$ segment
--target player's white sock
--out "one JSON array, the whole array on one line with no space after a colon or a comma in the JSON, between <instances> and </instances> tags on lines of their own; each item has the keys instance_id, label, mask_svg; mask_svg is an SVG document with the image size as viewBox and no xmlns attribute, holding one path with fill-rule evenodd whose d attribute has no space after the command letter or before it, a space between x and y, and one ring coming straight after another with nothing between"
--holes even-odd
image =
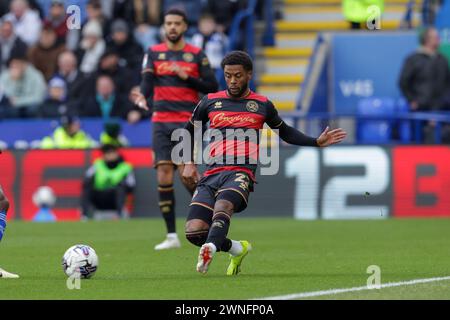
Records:
<instances>
[{"instance_id":1,"label":"player's white sock","mask_svg":"<svg viewBox=\"0 0 450 320\"><path fill-rule=\"evenodd\" d=\"M241 243L240 242L240 241L231 240L232 244L232 245L229 251L228 251L232 256L236 256L240 255L243 251L243 248Z\"/></svg>"},{"instance_id":2,"label":"player's white sock","mask_svg":"<svg viewBox=\"0 0 450 320\"><path fill-rule=\"evenodd\" d=\"M167 235L167 239L178 239L178 237L177 233L168 233Z\"/></svg>"}]
</instances>

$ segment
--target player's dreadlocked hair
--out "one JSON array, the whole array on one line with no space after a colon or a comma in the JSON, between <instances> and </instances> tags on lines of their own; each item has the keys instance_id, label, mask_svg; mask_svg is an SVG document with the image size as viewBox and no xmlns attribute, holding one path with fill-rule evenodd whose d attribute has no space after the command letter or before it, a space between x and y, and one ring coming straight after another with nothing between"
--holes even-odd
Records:
<instances>
[{"instance_id":1,"label":"player's dreadlocked hair","mask_svg":"<svg viewBox=\"0 0 450 320\"><path fill-rule=\"evenodd\" d=\"M225 56L221 63L221 64L222 69L224 69L226 65L242 65L245 70L248 71L252 71L253 69L253 65L251 57L245 52L243 51L232 51Z\"/></svg>"},{"instance_id":2,"label":"player's dreadlocked hair","mask_svg":"<svg viewBox=\"0 0 450 320\"><path fill-rule=\"evenodd\" d=\"M174 15L181 16L186 24L188 21L186 13L182 8L178 7L174 6L176 7L172 7L165 12L164 17L165 17L168 15Z\"/></svg>"}]
</instances>

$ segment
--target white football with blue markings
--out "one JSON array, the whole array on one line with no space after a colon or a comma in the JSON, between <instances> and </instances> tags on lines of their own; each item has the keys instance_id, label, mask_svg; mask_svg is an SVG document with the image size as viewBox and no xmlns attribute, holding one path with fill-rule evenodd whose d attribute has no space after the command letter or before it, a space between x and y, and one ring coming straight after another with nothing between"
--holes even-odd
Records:
<instances>
[{"instance_id":1,"label":"white football with blue markings","mask_svg":"<svg viewBox=\"0 0 450 320\"><path fill-rule=\"evenodd\" d=\"M93 248L87 245L78 244L71 247L64 253L62 261L63 270L68 277L90 278L94 275L97 270L99 262L98 256Z\"/></svg>"}]
</instances>

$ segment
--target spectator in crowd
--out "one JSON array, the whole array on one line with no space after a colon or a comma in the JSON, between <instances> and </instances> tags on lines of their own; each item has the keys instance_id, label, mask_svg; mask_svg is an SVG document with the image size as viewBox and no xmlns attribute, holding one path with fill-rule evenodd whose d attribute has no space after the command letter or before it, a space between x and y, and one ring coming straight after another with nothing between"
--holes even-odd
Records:
<instances>
[{"instance_id":1,"label":"spectator in crowd","mask_svg":"<svg viewBox=\"0 0 450 320\"><path fill-rule=\"evenodd\" d=\"M41 0L27 0L28 6L30 9L38 13L39 17L41 21L45 18L44 11L40 2ZM8 2L12 2L14 0L5 0ZM47 1L49 0L45 0L43 1Z\"/></svg>"},{"instance_id":2,"label":"spectator in crowd","mask_svg":"<svg viewBox=\"0 0 450 320\"><path fill-rule=\"evenodd\" d=\"M102 37L108 35L110 31L110 21L103 15L102 10L102 4L100 0L88 0L85 7L86 15L86 19L83 23L80 29L70 30L68 35L66 39L66 45L70 50L75 51L79 49L82 44L82 39L84 35L84 30L87 26L92 24L92 22L96 22L99 26L101 31Z\"/></svg>"},{"instance_id":3,"label":"spectator in crowd","mask_svg":"<svg viewBox=\"0 0 450 320\"><path fill-rule=\"evenodd\" d=\"M427 1L423 1L422 4L422 21L423 25L428 26L433 26L435 22L436 17L444 2L443 0L429 0Z\"/></svg>"},{"instance_id":4,"label":"spectator in crowd","mask_svg":"<svg viewBox=\"0 0 450 320\"><path fill-rule=\"evenodd\" d=\"M420 35L419 40L421 45L418 50L410 55L405 61L402 68L399 81L399 85L402 92L409 104L412 111L423 111L438 110L446 108L447 103L445 99L450 87L450 72L448 62L444 56L438 52L440 41L438 31L432 27L427 27Z\"/></svg>"},{"instance_id":5,"label":"spectator in crowd","mask_svg":"<svg viewBox=\"0 0 450 320\"><path fill-rule=\"evenodd\" d=\"M409 56L405 61L402 68L399 81L399 85L402 92L409 104L411 111L436 111L450 109L450 71L448 62L444 56L438 52L440 41L438 31L433 27L427 27L420 35L419 40L421 45L417 51ZM423 125L422 130L422 141L426 143L434 143L434 131L435 123L431 121ZM443 132L447 132L449 127L445 127ZM446 140L448 133L444 133L444 137Z\"/></svg>"},{"instance_id":6,"label":"spectator in crowd","mask_svg":"<svg viewBox=\"0 0 450 320\"><path fill-rule=\"evenodd\" d=\"M87 20L83 26L82 27L82 31L86 25L93 21L95 21L99 23L101 28L102 34L107 36L110 32L110 20L108 20L108 18L104 16L102 9L102 2L99 0L89 0L86 6Z\"/></svg>"},{"instance_id":7,"label":"spectator in crowd","mask_svg":"<svg viewBox=\"0 0 450 320\"><path fill-rule=\"evenodd\" d=\"M44 28L49 27L53 29L57 35L57 39L58 43L65 43L68 31L67 24L67 18L65 6L65 0L51 0L51 6L48 15L44 21Z\"/></svg>"},{"instance_id":8,"label":"spectator in crowd","mask_svg":"<svg viewBox=\"0 0 450 320\"><path fill-rule=\"evenodd\" d=\"M41 149L83 149L92 148L96 146L96 142L92 140L90 136L81 129L81 124L79 119L75 116L71 115L61 117L60 126L55 130L51 136L44 137L41 143Z\"/></svg>"},{"instance_id":9,"label":"spectator in crowd","mask_svg":"<svg viewBox=\"0 0 450 320\"><path fill-rule=\"evenodd\" d=\"M227 50L228 46L228 39L226 35L221 32L217 32L217 26L215 20L213 16L209 14L204 14L200 19L198 23L198 28L199 32L195 33L191 41L193 45L202 48L207 56L214 71L217 73L218 70L221 70L221 62Z\"/></svg>"},{"instance_id":10,"label":"spectator in crowd","mask_svg":"<svg viewBox=\"0 0 450 320\"><path fill-rule=\"evenodd\" d=\"M66 50L64 44L57 41L57 35L55 31L49 26L45 26L42 31L39 41L36 45L30 48L28 54L29 60L38 70L42 72L46 80L49 81L55 73L57 69L57 59L60 54Z\"/></svg>"},{"instance_id":11,"label":"spectator in crowd","mask_svg":"<svg viewBox=\"0 0 450 320\"><path fill-rule=\"evenodd\" d=\"M102 1L98 0L89 0L86 7L87 17L87 23L94 20L100 23L102 29L102 33L106 35L110 33L110 20L103 14L102 5Z\"/></svg>"},{"instance_id":12,"label":"spectator in crowd","mask_svg":"<svg viewBox=\"0 0 450 320\"><path fill-rule=\"evenodd\" d=\"M9 11L10 5L10 1L12 0L3 0L1 1L0 2L0 17L2 17L8 13Z\"/></svg>"},{"instance_id":13,"label":"spectator in crowd","mask_svg":"<svg viewBox=\"0 0 450 320\"><path fill-rule=\"evenodd\" d=\"M110 20L114 18L114 12L115 0L100 0L100 4L102 13L102 16L109 20Z\"/></svg>"},{"instance_id":14,"label":"spectator in crowd","mask_svg":"<svg viewBox=\"0 0 450 320\"><path fill-rule=\"evenodd\" d=\"M39 40L39 36L41 31L42 23L39 16L38 12L30 8L26 0L12 0L10 7L10 12L5 15L5 19L11 21L14 26L15 33L29 46L34 45Z\"/></svg>"},{"instance_id":15,"label":"spectator in crowd","mask_svg":"<svg viewBox=\"0 0 450 320\"><path fill-rule=\"evenodd\" d=\"M88 0L62 0L60 1L64 1L64 3L67 7L72 6L76 6L81 9L80 10L81 18L81 22L84 22L86 18L86 7ZM43 12L43 20L48 16L51 10L52 0L34 0L32 1L37 1Z\"/></svg>"},{"instance_id":16,"label":"spectator in crowd","mask_svg":"<svg viewBox=\"0 0 450 320\"><path fill-rule=\"evenodd\" d=\"M66 83L63 78L58 77L54 77L49 81L48 88L48 94L46 99L39 109L38 114L39 117L48 118L59 118L65 115L72 114L76 110L77 106L75 105L76 101L67 101L67 88Z\"/></svg>"},{"instance_id":17,"label":"spectator in crowd","mask_svg":"<svg viewBox=\"0 0 450 320\"><path fill-rule=\"evenodd\" d=\"M111 30L111 37L107 43L107 48L114 51L118 53L120 58L119 65L122 67L126 67L132 70L139 75L141 67L142 59L144 54L141 46L134 40L133 36L130 36L130 32L129 27L124 20L116 20L112 23Z\"/></svg>"},{"instance_id":18,"label":"spectator in crowd","mask_svg":"<svg viewBox=\"0 0 450 320\"><path fill-rule=\"evenodd\" d=\"M49 0L28 0L28 2L29 8L37 12L38 13L41 20L44 16L44 11L43 11L41 3ZM11 2L14 0L1 0L0 3L0 17L1 17L6 14L9 13Z\"/></svg>"},{"instance_id":19,"label":"spectator in crowd","mask_svg":"<svg viewBox=\"0 0 450 320\"><path fill-rule=\"evenodd\" d=\"M140 80L140 73L134 72L130 69L119 65L120 61L119 54L113 50L109 50L105 52L100 60L98 70L96 74L92 77L94 82L95 82L99 75L108 75L113 79L115 86L117 92L122 95L128 95L131 90L133 86L138 85ZM93 85L95 88L95 83Z\"/></svg>"},{"instance_id":20,"label":"spectator in crowd","mask_svg":"<svg viewBox=\"0 0 450 320\"><path fill-rule=\"evenodd\" d=\"M0 21L0 72L6 69L9 60L12 55L25 55L27 50L27 46L20 38L15 35L13 25L11 21L5 20Z\"/></svg>"},{"instance_id":21,"label":"spectator in crowd","mask_svg":"<svg viewBox=\"0 0 450 320\"><path fill-rule=\"evenodd\" d=\"M126 119L132 107L126 98L116 92L115 86L112 78L107 75L100 75L96 82L96 95L92 97L88 97L86 101L82 103L82 108L81 115L85 117L96 117L103 118L104 122L109 122L113 118L118 117Z\"/></svg>"},{"instance_id":22,"label":"spectator in crowd","mask_svg":"<svg viewBox=\"0 0 450 320\"><path fill-rule=\"evenodd\" d=\"M56 75L60 77L65 80L67 89L67 99L71 101L75 101L87 96L95 94L95 88L90 88L88 78L79 71L77 67L77 59L74 53L70 51L66 51L61 53L57 60L58 68Z\"/></svg>"},{"instance_id":23,"label":"spectator in crowd","mask_svg":"<svg viewBox=\"0 0 450 320\"><path fill-rule=\"evenodd\" d=\"M82 29L76 28L67 29L67 33L65 39L65 44L68 49L75 52L79 48L82 34ZM87 6L88 0L71 0L67 5L76 6L80 9L82 27L84 27L86 23L87 16L87 12L86 8ZM73 15L73 10L69 14Z\"/></svg>"},{"instance_id":24,"label":"spectator in crowd","mask_svg":"<svg viewBox=\"0 0 450 320\"><path fill-rule=\"evenodd\" d=\"M96 160L86 173L83 185L81 203L82 215L84 219L91 218L90 209L92 205L96 210L107 211L115 210L117 214L117 217L128 218L130 213L128 207L133 198L136 181L132 165L124 160L116 146L106 144L101 147L102 157Z\"/></svg>"},{"instance_id":25,"label":"spectator in crowd","mask_svg":"<svg viewBox=\"0 0 450 320\"><path fill-rule=\"evenodd\" d=\"M131 27L134 27L134 21L133 23L132 18L134 7L134 0L128 1L130 0L115 0L111 1L113 4L113 9L112 18L115 19L121 19L125 20L129 22Z\"/></svg>"},{"instance_id":26,"label":"spectator in crowd","mask_svg":"<svg viewBox=\"0 0 450 320\"><path fill-rule=\"evenodd\" d=\"M116 146L117 147L124 147L129 145L129 142L127 138L122 134L121 133L121 127L119 123L117 122L109 122L104 124L104 129L100 136L100 143L103 145L107 144Z\"/></svg>"},{"instance_id":27,"label":"spectator in crowd","mask_svg":"<svg viewBox=\"0 0 450 320\"><path fill-rule=\"evenodd\" d=\"M80 47L77 51L77 57L80 64L79 67L81 72L85 74L90 74L96 71L101 57L106 49L106 45L103 39L103 35L102 30L100 24L96 21L89 21L83 29L83 37L81 42Z\"/></svg>"},{"instance_id":28,"label":"spectator in crowd","mask_svg":"<svg viewBox=\"0 0 450 320\"><path fill-rule=\"evenodd\" d=\"M161 17L162 15L162 0L132 0L124 1L116 0L114 8L115 16L123 19L131 24L131 26L134 30L134 37L145 51L150 47L158 43L159 28L162 21Z\"/></svg>"},{"instance_id":29,"label":"spectator in crowd","mask_svg":"<svg viewBox=\"0 0 450 320\"><path fill-rule=\"evenodd\" d=\"M219 1L213 0L207 0L204 9L205 12L209 12L213 14L218 25L218 31L219 31L224 33L229 31L228 30L234 17L238 11L245 8L247 1L239 0L223 0Z\"/></svg>"},{"instance_id":30,"label":"spectator in crowd","mask_svg":"<svg viewBox=\"0 0 450 320\"><path fill-rule=\"evenodd\" d=\"M0 75L0 87L3 92L3 97L0 105L5 117L14 118L21 117L34 117L39 106L45 98L46 90L46 83L42 74L31 65L27 60L25 56L18 55L11 58L9 64L8 69Z\"/></svg>"},{"instance_id":31,"label":"spectator in crowd","mask_svg":"<svg viewBox=\"0 0 450 320\"><path fill-rule=\"evenodd\" d=\"M369 25L374 26L376 25L376 21L368 21L369 18L378 13L381 15L384 10L384 0L342 0L342 10L344 17L349 23L351 29L357 29L366 28L366 24L369 23ZM371 6L375 6L379 8L379 12L371 10Z\"/></svg>"}]
</instances>

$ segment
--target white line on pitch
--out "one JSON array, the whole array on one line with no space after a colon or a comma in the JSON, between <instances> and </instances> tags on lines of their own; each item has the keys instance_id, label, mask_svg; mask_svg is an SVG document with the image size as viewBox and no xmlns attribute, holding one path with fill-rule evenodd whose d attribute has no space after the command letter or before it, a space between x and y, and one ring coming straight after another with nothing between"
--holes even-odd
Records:
<instances>
[{"instance_id":1,"label":"white line on pitch","mask_svg":"<svg viewBox=\"0 0 450 320\"><path fill-rule=\"evenodd\" d=\"M252 300L288 300L328 295L334 295L342 293L361 291L368 290L378 290L376 289L370 288L367 286L358 287L335 289L298 293L277 296L258 298ZM422 279L418 279L406 281L388 283L380 285L380 289L385 288L403 286L425 283L433 282L450 280L450 276L443 277L439 277Z\"/></svg>"}]
</instances>

